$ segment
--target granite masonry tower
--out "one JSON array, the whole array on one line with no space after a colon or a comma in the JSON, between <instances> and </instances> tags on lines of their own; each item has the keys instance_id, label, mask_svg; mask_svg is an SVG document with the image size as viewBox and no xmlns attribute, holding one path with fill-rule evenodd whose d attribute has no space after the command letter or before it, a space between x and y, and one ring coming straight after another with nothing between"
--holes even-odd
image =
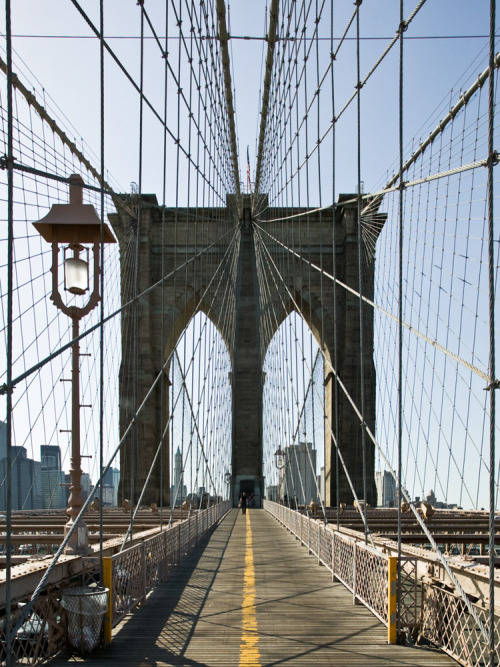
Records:
<instances>
[{"instance_id":1,"label":"granite masonry tower","mask_svg":"<svg viewBox=\"0 0 500 667\"><path fill-rule=\"evenodd\" d=\"M307 213L304 220L293 218L284 224L282 218L305 211L268 208L251 195L228 196L227 207L191 210L160 207L154 195L131 195L115 197L117 213L109 217L120 246L122 304L130 302L136 294L146 293L122 312L122 360L120 372L120 430L122 436L140 403L156 379L155 387L124 443L121 455L120 497L137 501L160 441L163 448L163 470L155 466L142 503L170 503L168 430L163 427L169 414L168 367L161 371L193 313L201 310L215 323L227 346L231 360L233 442L231 480L233 499L237 500L241 492L254 493L258 504L264 492L262 426L263 365L262 351L266 350L280 323L298 306L325 355L325 483L327 505L336 505L336 455L333 440L337 432L340 450L358 497L363 498L363 485L360 420L343 391L338 395L338 419L335 423L335 377L331 366L336 355L339 376L356 405L360 405L360 355L364 355L364 423L373 433L375 429L375 373L373 359L373 309L363 304L364 341L360 341L358 248L356 196L341 195L333 217L332 209ZM229 287L234 310L230 317L222 317L225 304L213 280L233 233L239 234L239 252L232 267L223 267L225 284ZM264 249L280 268L282 285L273 294L258 285L269 264L256 267ZM373 443L366 437L367 501L376 505ZM373 296L374 257L363 247L363 294L370 300ZM258 315L264 308L273 308L276 315L275 331L261 328ZM346 476L339 468L339 501L351 503L353 498ZM258 222L272 242L261 248L263 236L255 233L254 215L260 210L266 210ZM282 262L283 246L289 249L287 261ZM179 278L161 281L162 277L179 273ZM339 282L334 294L333 269ZM210 252L199 253L209 245Z\"/></svg>"}]
</instances>

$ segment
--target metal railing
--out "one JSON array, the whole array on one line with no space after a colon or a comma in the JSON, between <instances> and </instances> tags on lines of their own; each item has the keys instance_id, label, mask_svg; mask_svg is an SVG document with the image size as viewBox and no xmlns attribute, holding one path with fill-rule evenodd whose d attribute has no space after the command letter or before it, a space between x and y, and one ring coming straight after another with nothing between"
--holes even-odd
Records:
<instances>
[{"instance_id":1,"label":"metal railing","mask_svg":"<svg viewBox=\"0 0 500 667\"><path fill-rule=\"evenodd\" d=\"M189 518L136 545L113 556L104 558L103 584L110 589L108 609L105 619L105 640L110 640L112 628L137 604L144 602L149 591L166 579L168 574L232 507L232 501L225 501L193 513ZM32 611L11 640L11 663L37 667L67 647L66 612L61 603L62 592L67 588L86 586L97 583L99 579L98 558L86 558L83 571L76 575L48 584L34 603ZM23 597L13 600L11 608L11 625L15 625L25 605L31 599L31 593L23 593ZM0 614L0 664L6 664L6 617L4 608Z\"/></svg>"},{"instance_id":2,"label":"metal railing","mask_svg":"<svg viewBox=\"0 0 500 667\"><path fill-rule=\"evenodd\" d=\"M105 642L110 643L113 629L132 608L145 601L148 593L158 584L166 580L170 571L180 563L206 534L232 507L232 501L228 500L193 513L190 517L155 536L103 560L104 574L103 583L110 591L108 609L104 622Z\"/></svg>"},{"instance_id":3,"label":"metal railing","mask_svg":"<svg viewBox=\"0 0 500 667\"><path fill-rule=\"evenodd\" d=\"M461 597L434 584L423 583L423 611L422 634L433 643L464 665L471 666L489 665L489 645L463 601ZM495 614L495 646L496 652L494 664L500 665L500 615ZM484 626L488 625L489 609L483 605L474 604L475 609Z\"/></svg>"},{"instance_id":4,"label":"metal railing","mask_svg":"<svg viewBox=\"0 0 500 667\"><path fill-rule=\"evenodd\" d=\"M274 502L264 500L263 507L302 542L334 576L353 593L353 602L360 601L387 626L389 643L397 642L396 629L398 624L395 585L389 585L389 581L396 582L397 558L365 544L363 538L358 539L342 533L299 512ZM418 575L418 556L401 558L401 609L399 623L400 629L405 630L407 641L416 641L419 637L428 640L466 667L478 667L490 664L488 642L468 610L462 599L445 588ZM500 616L496 615L495 643L496 647L495 665L499 665L500 639ZM483 624L487 625L488 609L485 605L474 605Z\"/></svg>"},{"instance_id":5,"label":"metal railing","mask_svg":"<svg viewBox=\"0 0 500 667\"><path fill-rule=\"evenodd\" d=\"M20 664L32 667L43 663L66 648L67 644L66 629L66 613L61 604L62 593L65 589L95 583L95 571L90 564L88 571L69 577L48 585L34 603L31 612L11 639L10 652L11 664L16 665ZM5 608L0 615L0 664L5 665L7 657L6 652L7 641ZM11 623L14 627L19 619L25 605L31 597L30 593L13 602L11 608Z\"/></svg>"},{"instance_id":6,"label":"metal railing","mask_svg":"<svg viewBox=\"0 0 500 667\"><path fill-rule=\"evenodd\" d=\"M352 592L354 602L359 601L370 609L384 624L388 625L387 615L389 556L351 537L332 530L331 528L285 506L264 499L264 508L295 535L341 583Z\"/></svg>"}]
</instances>

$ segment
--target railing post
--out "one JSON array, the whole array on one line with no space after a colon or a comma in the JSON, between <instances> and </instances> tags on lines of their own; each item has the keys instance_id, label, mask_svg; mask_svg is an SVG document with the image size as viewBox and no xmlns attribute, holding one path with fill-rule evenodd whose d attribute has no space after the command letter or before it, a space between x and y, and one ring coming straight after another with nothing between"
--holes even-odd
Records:
<instances>
[{"instance_id":1,"label":"railing post","mask_svg":"<svg viewBox=\"0 0 500 667\"><path fill-rule=\"evenodd\" d=\"M104 619L104 642L106 645L111 643L112 639L112 622L113 600L113 561L111 557L103 557L103 570L102 574L103 582L103 586L108 589L108 601L106 613Z\"/></svg>"},{"instance_id":2,"label":"railing post","mask_svg":"<svg viewBox=\"0 0 500 667\"><path fill-rule=\"evenodd\" d=\"M397 557L388 557L388 595L387 612L388 634L388 644L394 644L397 642L397 561L398 561Z\"/></svg>"},{"instance_id":3,"label":"railing post","mask_svg":"<svg viewBox=\"0 0 500 667\"><path fill-rule=\"evenodd\" d=\"M357 604L356 603L356 586L357 564L357 545L356 541L354 541L353 548L353 605Z\"/></svg>"},{"instance_id":4,"label":"railing post","mask_svg":"<svg viewBox=\"0 0 500 667\"><path fill-rule=\"evenodd\" d=\"M332 582L335 581L336 575L335 576L336 564L336 536L334 532L332 532L331 537L331 566L332 578Z\"/></svg>"},{"instance_id":5,"label":"railing post","mask_svg":"<svg viewBox=\"0 0 500 667\"><path fill-rule=\"evenodd\" d=\"M178 524L177 541L177 565L180 565L181 561L181 548L182 534L182 530L183 522L182 521Z\"/></svg>"},{"instance_id":6,"label":"railing post","mask_svg":"<svg viewBox=\"0 0 500 667\"><path fill-rule=\"evenodd\" d=\"M145 542L142 542L142 562L143 568L142 566L143 572L142 582L143 584L143 601L145 602L146 597L147 585L147 575L146 552L146 547Z\"/></svg>"},{"instance_id":7,"label":"railing post","mask_svg":"<svg viewBox=\"0 0 500 667\"><path fill-rule=\"evenodd\" d=\"M168 570L168 563L167 540L167 530L163 530L163 556L162 565L163 563L162 570L162 581L166 581Z\"/></svg>"}]
</instances>

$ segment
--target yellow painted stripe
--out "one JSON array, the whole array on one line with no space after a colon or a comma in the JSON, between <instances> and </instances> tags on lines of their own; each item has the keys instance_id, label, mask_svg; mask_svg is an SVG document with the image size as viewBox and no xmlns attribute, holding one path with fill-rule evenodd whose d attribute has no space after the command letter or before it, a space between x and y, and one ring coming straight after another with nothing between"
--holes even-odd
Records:
<instances>
[{"instance_id":1,"label":"yellow painted stripe","mask_svg":"<svg viewBox=\"0 0 500 667\"><path fill-rule=\"evenodd\" d=\"M246 517L246 538L245 561L242 612L242 640L240 646L240 654L239 667L261 667L260 655L258 645L258 636L257 619L255 601L255 572L254 567L252 535L250 518L250 514L247 510Z\"/></svg>"},{"instance_id":2,"label":"yellow painted stripe","mask_svg":"<svg viewBox=\"0 0 500 667\"><path fill-rule=\"evenodd\" d=\"M113 562L111 557L103 557L103 583L104 587L108 588L108 599L107 610L104 619L104 643L107 644L111 643L112 639L112 621L113 599L113 588L112 584Z\"/></svg>"},{"instance_id":3,"label":"yellow painted stripe","mask_svg":"<svg viewBox=\"0 0 500 667\"><path fill-rule=\"evenodd\" d=\"M397 564L398 560L397 557L388 557L388 602L387 611L388 633L388 644L395 644L397 641Z\"/></svg>"}]
</instances>

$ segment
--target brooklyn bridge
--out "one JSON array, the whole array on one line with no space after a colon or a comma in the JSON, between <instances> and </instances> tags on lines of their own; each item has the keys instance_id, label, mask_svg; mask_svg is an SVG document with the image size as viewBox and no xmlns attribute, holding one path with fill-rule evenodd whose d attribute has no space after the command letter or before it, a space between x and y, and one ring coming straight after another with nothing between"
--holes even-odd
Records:
<instances>
[{"instance_id":1,"label":"brooklyn bridge","mask_svg":"<svg viewBox=\"0 0 500 667\"><path fill-rule=\"evenodd\" d=\"M496 2L264 0L235 7L223 0L5 2L0 67L2 245L0 313L5 350L0 370L0 657L9 666L95 661L99 664L261 667L265 665L500 665L500 534L496 348L500 238L496 209L498 68Z\"/></svg>"}]
</instances>

